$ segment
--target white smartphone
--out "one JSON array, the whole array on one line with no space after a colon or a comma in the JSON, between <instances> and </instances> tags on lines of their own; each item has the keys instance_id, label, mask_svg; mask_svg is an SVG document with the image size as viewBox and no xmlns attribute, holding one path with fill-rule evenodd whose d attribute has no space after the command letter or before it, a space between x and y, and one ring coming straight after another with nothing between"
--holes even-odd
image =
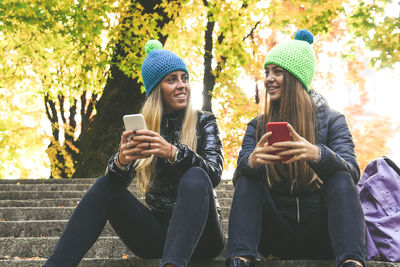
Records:
<instances>
[{"instance_id":1,"label":"white smartphone","mask_svg":"<svg viewBox=\"0 0 400 267\"><path fill-rule=\"evenodd\" d=\"M124 115L123 118L125 129L126 130L138 130L147 129L146 124L144 118L142 114L131 114L127 115ZM134 135L133 134L129 136L129 139L131 142Z\"/></svg>"}]
</instances>

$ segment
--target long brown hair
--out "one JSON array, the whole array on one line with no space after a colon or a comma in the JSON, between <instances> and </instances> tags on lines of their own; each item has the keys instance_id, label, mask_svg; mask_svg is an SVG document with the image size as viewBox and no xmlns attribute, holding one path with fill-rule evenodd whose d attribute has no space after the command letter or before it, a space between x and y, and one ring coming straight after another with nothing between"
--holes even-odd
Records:
<instances>
[{"instance_id":1,"label":"long brown hair","mask_svg":"<svg viewBox=\"0 0 400 267\"><path fill-rule=\"evenodd\" d=\"M293 75L289 72L283 69L284 74L280 100L270 102L269 95L265 92L265 100L263 108L263 116L259 116L257 128L257 132L261 134L258 139L266 132L266 122L282 121L290 123L298 134L314 145L316 141L315 122L316 106L311 96L306 90L302 83ZM290 164L277 163L273 165L266 165L267 182L271 187L274 182L278 182L282 179L288 179L293 182L296 181L299 188L303 191L309 191L319 187L322 182L315 173L309 166L308 162L304 161L297 161Z\"/></svg>"},{"instance_id":2,"label":"long brown hair","mask_svg":"<svg viewBox=\"0 0 400 267\"><path fill-rule=\"evenodd\" d=\"M160 133L161 127L161 122L164 111L162 99L161 86L159 83L154 90L149 96L143 106L141 112L143 115L148 129ZM191 91L189 91L187 106L183 120L180 138L180 143L186 145L196 152L197 147L197 137L196 133L197 125L197 111L193 108ZM139 188L141 192L146 192L151 179L155 174L156 170L155 169L157 156L152 155L148 158L138 160L136 164L138 189Z\"/></svg>"}]
</instances>

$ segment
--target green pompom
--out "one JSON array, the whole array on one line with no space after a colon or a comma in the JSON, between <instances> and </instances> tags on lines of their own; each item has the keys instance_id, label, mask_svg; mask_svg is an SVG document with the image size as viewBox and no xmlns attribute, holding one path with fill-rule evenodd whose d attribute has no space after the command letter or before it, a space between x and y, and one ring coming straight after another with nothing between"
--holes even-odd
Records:
<instances>
[{"instance_id":1,"label":"green pompom","mask_svg":"<svg viewBox=\"0 0 400 267\"><path fill-rule=\"evenodd\" d=\"M162 43L161 42L157 40L152 39L148 41L147 41L145 45L145 50L146 54L148 54L152 51L156 49L162 49L163 47Z\"/></svg>"}]
</instances>

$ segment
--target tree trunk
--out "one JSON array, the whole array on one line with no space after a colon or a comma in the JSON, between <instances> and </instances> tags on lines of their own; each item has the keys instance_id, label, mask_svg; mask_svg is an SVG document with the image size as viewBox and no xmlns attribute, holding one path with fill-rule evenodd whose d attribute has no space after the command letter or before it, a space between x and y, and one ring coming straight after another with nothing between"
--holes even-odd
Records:
<instances>
[{"instance_id":1,"label":"tree trunk","mask_svg":"<svg viewBox=\"0 0 400 267\"><path fill-rule=\"evenodd\" d=\"M73 99L69 109L69 116L68 121L65 115L64 105L65 103L65 98L61 93L58 97L59 116L57 109L57 102L49 98L49 96L45 94L44 100L46 112L48 118L51 124L52 132L52 137L46 151L50 161L51 170L50 177L51 178L71 177L75 170L74 165L77 159L77 143L74 139L74 133L76 130L76 126L75 116L77 107L75 98ZM63 136L63 144L60 143L60 125L64 129Z\"/></svg>"},{"instance_id":2,"label":"tree trunk","mask_svg":"<svg viewBox=\"0 0 400 267\"><path fill-rule=\"evenodd\" d=\"M203 89L203 103L202 110L208 111L212 112L212 105L211 101L212 97L212 92L215 85L215 76L212 72L212 60L213 38L212 36L215 22L210 20L210 12L208 12L208 19L205 34L205 42L204 49L205 47L204 56L204 66Z\"/></svg>"},{"instance_id":3,"label":"tree trunk","mask_svg":"<svg viewBox=\"0 0 400 267\"><path fill-rule=\"evenodd\" d=\"M145 100L145 94L142 94L140 90L141 84L127 76L115 65L111 69L111 76L108 80L103 93L96 106L97 113L87 131L81 133L80 140L80 156L76 167L76 171L74 177L96 177L105 173L108 160L111 156L118 149L120 138L124 128L122 118L126 114L138 113ZM164 19L158 20L160 29L164 25L169 22L170 18L160 10L154 9L158 1L141 0L140 2L144 8L144 13L151 13L158 12ZM123 51L123 41L120 42L114 54L114 62L117 62L117 58L122 58L126 55ZM164 43L168 35L160 35L159 40ZM121 33L121 39L124 40L124 33Z\"/></svg>"},{"instance_id":4,"label":"tree trunk","mask_svg":"<svg viewBox=\"0 0 400 267\"><path fill-rule=\"evenodd\" d=\"M96 177L104 173L106 168L107 162L110 156L115 152L118 147L123 127L122 116L126 114L138 113L146 96L140 92L140 84L128 77L117 67L113 67L111 71L112 77L108 81L103 93L96 106L97 113L90 125L87 132L81 134L80 147L80 156L74 177Z\"/></svg>"}]
</instances>

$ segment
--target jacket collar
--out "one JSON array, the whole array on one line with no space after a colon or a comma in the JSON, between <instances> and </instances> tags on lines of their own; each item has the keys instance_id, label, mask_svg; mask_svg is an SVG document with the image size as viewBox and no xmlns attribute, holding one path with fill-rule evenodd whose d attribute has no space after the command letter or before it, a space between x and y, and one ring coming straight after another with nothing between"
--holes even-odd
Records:
<instances>
[{"instance_id":1,"label":"jacket collar","mask_svg":"<svg viewBox=\"0 0 400 267\"><path fill-rule=\"evenodd\" d=\"M183 119L183 118L185 114L186 109L182 109L184 110L178 110L171 113L167 114L164 113L163 117L163 121L165 119L171 120L172 119Z\"/></svg>"},{"instance_id":2,"label":"jacket collar","mask_svg":"<svg viewBox=\"0 0 400 267\"><path fill-rule=\"evenodd\" d=\"M318 110L326 109L328 106L328 101L323 96L316 92L312 90L310 90L310 94L314 101L316 105Z\"/></svg>"},{"instance_id":3,"label":"jacket collar","mask_svg":"<svg viewBox=\"0 0 400 267\"><path fill-rule=\"evenodd\" d=\"M169 114L164 114L162 118L161 128L170 128L171 126L175 128L177 125L181 125L182 124L185 113L185 109L183 110L181 110L175 111Z\"/></svg>"}]
</instances>

